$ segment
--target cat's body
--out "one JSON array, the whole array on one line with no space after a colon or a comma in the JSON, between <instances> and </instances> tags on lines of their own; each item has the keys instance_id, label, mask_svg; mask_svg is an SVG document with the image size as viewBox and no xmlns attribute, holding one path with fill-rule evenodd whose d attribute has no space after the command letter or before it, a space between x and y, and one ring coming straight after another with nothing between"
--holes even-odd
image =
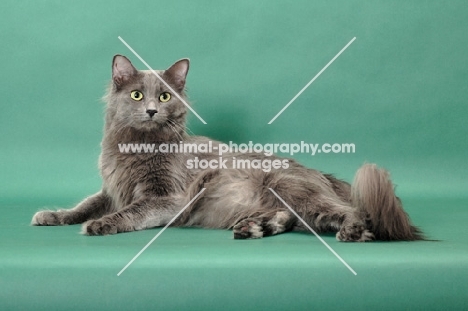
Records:
<instances>
[{"instance_id":1,"label":"cat's body","mask_svg":"<svg viewBox=\"0 0 468 311\"><path fill-rule=\"evenodd\" d=\"M187 167L188 160L218 160L218 153L191 152L163 153L124 153L119 148L119 144L177 144L181 142L195 144L220 144L206 137L190 136L185 134L185 117L187 109L179 97L184 98L185 79L189 65L188 60L177 61L169 70L157 72L172 88L167 87L150 71L137 71L124 56L115 56L113 62L113 82L106 97L107 104L106 119L100 164L103 186L100 192L87 198L71 210L43 211L34 214L32 225L59 225L83 223L83 234L101 235L138 230L165 225L204 188L206 189L173 224L180 226L194 226L208 228L233 228L235 238L257 238L293 230L304 230L303 226L280 200L271 192L270 187L313 228L319 232L337 232L337 239L344 241L395 240L417 240L423 238L418 229L412 226L398 199L394 194L387 172L372 165L364 165L358 172L352 187L347 183L328 175L305 167L288 158L288 168L273 168L268 172L258 169L233 168L233 158L248 160L265 160L266 156L261 154L228 153L223 155L227 168L200 169ZM280 159L272 155L268 160Z\"/></svg>"}]
</instances>

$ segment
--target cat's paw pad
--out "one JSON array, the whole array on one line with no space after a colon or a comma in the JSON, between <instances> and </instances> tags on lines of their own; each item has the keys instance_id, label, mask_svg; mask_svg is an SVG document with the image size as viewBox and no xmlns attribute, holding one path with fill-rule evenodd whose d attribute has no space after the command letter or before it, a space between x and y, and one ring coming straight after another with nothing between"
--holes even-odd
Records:
<instances>
[{"instance_id":1,"label":"cat's paw pad","mask_svg":"<svg viewBox=\"0 0 468 311\"><path fill-rule=\"evenodd\" d=\"M234 237L234 239L247 239L262 238L263 236L263 228L261 222L257 220L251 219L245 219L236 224L233 229Z\"/></svg>"},{"instance_id":2,"label":"cat's paw pad","mask_svg":"<svg viewBox=\"0 0 468 311\"><path fill-rule=\"evenodd\" d=\"M40 226L51 226L62 225L63 223L60 216L58 212L50 211L40 211L35 214L32 219L31 224L31 225Z\"/></svg>"},{"instance_id":3,"label":"cat's paw pad","mask_svg":"<svg viewBox=\"0 0 468 311\"><path fill-rule=\"evenodd\" d=\"M82 226L82 234L87 235L93 236L100 235L106 235L115 234L117 233L117 229L116 225L111 223L110 221L104 219L99 219L97 220L91 220L87 222L85 222Z\"/></svg>"},{"instance_id":4,"label":"cat's paw pad","mask_svg":"<svg viewBox=\"0 0 468 311\"><path fill-rule=\"evenodd\" d=\"M365 226L358 224L353 224L355 225L343 226L340 230L336 235L337 240L345 242L365 242L374 240L375 238L374 234L369 231L365 228Z\"/></svg>"}]
</instances>

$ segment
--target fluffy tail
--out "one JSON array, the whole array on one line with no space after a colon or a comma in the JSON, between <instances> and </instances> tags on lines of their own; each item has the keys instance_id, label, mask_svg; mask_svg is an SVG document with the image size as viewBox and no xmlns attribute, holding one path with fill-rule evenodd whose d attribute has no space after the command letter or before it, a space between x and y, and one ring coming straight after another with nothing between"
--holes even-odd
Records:
<instances>
[{"instance_id":1,"label":"fluffy tail","mask_svg":"<svg viewBox=\"0 0 468 311\"><path fill-rule=\"evenodd\" d=\"M357 172L351 188L351 199L352 205L358 208L365 213L370 221L369 230L374 233L376 239L386 241L394 241L398 240L405 241L424 240L425 238L420 230L411 224L409 217L403 209L400 199L394 194L394 187L386 170L378 168L375 164L364 164Z\"/></svg>"}]
</instances>

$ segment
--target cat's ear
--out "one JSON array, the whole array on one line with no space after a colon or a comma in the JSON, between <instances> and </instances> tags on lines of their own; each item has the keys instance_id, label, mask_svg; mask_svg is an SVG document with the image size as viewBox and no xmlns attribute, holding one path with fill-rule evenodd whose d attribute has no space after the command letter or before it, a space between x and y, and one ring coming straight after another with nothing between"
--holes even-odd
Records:
<instances>
[{"instance_id":1,"label":"cat's ear","mask_svg":"<svg viewBox=\"0 0 468 311\"><path fill-rule=\"evenodd\" d=\"M119 55L115 55L113 59L112 68L112 78L115 85L119 87L121 86L132 77L136 75L137 71L130 61L125 56Z\"/></svg>"},{"instance_id":2,"label":"cat's ear","mask_svg":"<svg viewBox=\"0 0 468 311\"><path fill-rule=\"evenodd\" d=\"M163 77L175 87L178 92L182 91L185 85L186 78L189 68L189 59L181 59L175 63L169 68L165 71Z\"/></svg>"}]
</instances>

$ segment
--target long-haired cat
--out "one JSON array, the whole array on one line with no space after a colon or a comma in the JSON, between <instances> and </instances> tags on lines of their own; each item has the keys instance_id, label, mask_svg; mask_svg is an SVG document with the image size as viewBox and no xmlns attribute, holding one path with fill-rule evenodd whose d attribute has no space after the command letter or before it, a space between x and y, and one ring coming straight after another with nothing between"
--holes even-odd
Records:
<instances>
[{"instance_id":1,"label":"long-haired cat","mask_svg":"<svg viewBox=\"0 0 468 311\"><path fill-rule=\"evenodd\" d=\"M165 71L158 71L159 76L170 85L172 90L163 83L151 71L138 71L125 56L115 55L112 64L112 81L105 99L107 103L102 151L99 162L103 183L102 189L69 210L41 211L33 215L32 225L63 225L83 223L82 232L88 235L106 235L166 225L202 188L207 188L176 221L173 225L233 229L235 239L258 238L293 230L304 230L304 226L269 189L273 190L299 214L316 232L335 232L339 241L398 240L420 240L424 238L421 232L412 225L399 200L394 193L394 188L386 171L368 163L359 169L352 185L328 175L305 167L290 159L288 167L273 168L268 173L261 169L245 168L233 168L232 158L250 160L264 160L267 156L260 154L224 154L228 168L201 169L188 167L186 162L195 158L210 160L218 158L218 154L197 152L177 153L141 153L121 152L118 144L166 144L175 143L209 144L210 138L186 135L185 123L187 108L178 96L186 100L185 83L190 61L182 58ZM280 159L273 156L268 159Z\"/></svg>"}]
</instances>

